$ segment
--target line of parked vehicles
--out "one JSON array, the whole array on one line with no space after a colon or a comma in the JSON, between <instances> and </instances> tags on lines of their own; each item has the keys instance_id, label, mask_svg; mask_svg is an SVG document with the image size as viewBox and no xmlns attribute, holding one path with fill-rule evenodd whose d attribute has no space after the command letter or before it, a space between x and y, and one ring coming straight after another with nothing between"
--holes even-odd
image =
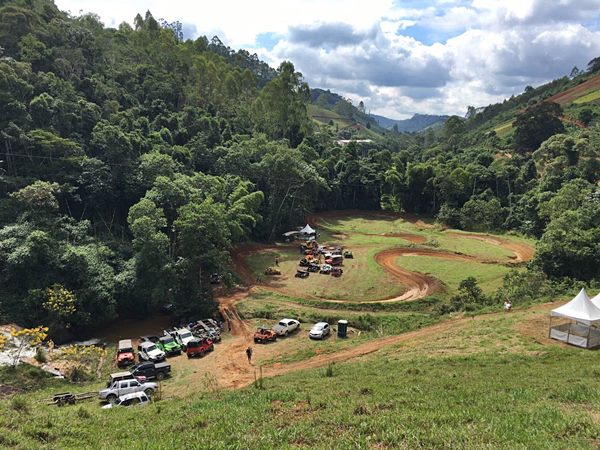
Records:
<instances>
[{"instance_id":1,"label":"line of parked vehicles","mask_svg":"<svg viewBox=\"0 0 600 450\"><path fill-rule=\"evenodd\" d=\"M154 380L160 381L170 375L172 366L165 361L168 356L177 356L185 353L188 358L200 357L214 350L214 344L221 341L221 324L213 319L205 319L191 323L186 327L181 327L164 330L162 335L149 335L141 336L138 340L137 352L138 364L136 364L136 353L132 339L123 339L118 342L116 357L116 365L120 368L129 368L129 370L111 374L106 387L99 392L99 400L109 402L102 408L111 408L116 405L122 406L143 405L149 402L151 397L156 391L158 386Z\"/></svg>"},{"instance_id":2,"label":"line of parked vehicles","mask_svg":"<svg viewBox=\"0 0 600 450\"><path fill-rule=\"evenodd\" d=\"M286 337L295 332L299 331L301 326L299 321L295 319L284 318L282 319L270 329L266 327L259 327L254 334L253 338L255 343L263 343L274 342L279 337ZM326 322L318 322L313 326L309 332L309 338L314 339L325 339L330 333L330 325Z\"/></svg>"}]
</instances>

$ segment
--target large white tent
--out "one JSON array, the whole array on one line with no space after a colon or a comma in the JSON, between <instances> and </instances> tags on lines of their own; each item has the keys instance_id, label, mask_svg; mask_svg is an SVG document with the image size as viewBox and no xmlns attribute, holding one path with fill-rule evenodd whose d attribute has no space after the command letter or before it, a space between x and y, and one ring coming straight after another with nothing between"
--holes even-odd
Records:
<instances>
[{"instance_id":1,"label":"large white tent","mask_svg":"<svg viewBox=\"0 0 600 450\"><path fill-rule=\"evenodd\" d=\"M551 311L550 328L549 333L550 337L573 345L585 348L591 348L600 346L600 307L595 305L590 299L583 288L573 299L564 305ZM552 325L552 320L553 316L562 319L559 324Z\"/></svg>"},{"instance_id":2,"label":"large white tent","mask_svg":"<svg viewBox=\"0 0 600 450\"><path fill-rule=\"evenodd\" d=\"M591 299L591 301L594 305L600 309L600 293Z\"/></svg>"}]
</instances>

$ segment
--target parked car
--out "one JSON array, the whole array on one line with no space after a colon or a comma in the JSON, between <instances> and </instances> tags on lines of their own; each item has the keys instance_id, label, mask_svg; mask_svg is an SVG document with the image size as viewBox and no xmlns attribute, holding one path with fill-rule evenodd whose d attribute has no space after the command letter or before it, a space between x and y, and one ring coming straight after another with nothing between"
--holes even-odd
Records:
<instances>
[{"instance_id":1,"label":"parked car","mask_svg":"<svg viewBox=\"0 0 600 450\"><path fill-rule=\"evenodd\" d=\"M143 377L147 380L157 379L158 381L162 380L169 375L171 371L171 367L168 363L164 362L158 363L148 362L144 362L137 365L132 368L131 373L136 377Z\"/></svg>"},{"instance_id":2,"label":"parked car","mask_svg":"<svg viewBox=\"0 0 600 450\"><path fill-rule=\"evenodd\" d=\"M337 266L342 264L343 262L343 256L341 255L335 254L330 257L325 259L325 263L330 265L333 266Z\"/></svg>"},{"instance_id":3,"label":"parked car","mask_svg":"<svg viewBox=\"0 0 600 450\"><path fill-rule=\"evenodd\" d=\"M137 380L141 382L145 382L146 380L144 376L137 377L133 375L131 371L124 371L122 372L118 372L110 374L106 387L108 388L118 381L125 380Z\"/></svg>"},{"instance_id":4,"label":"parked car","mask_svg":"<svg viewBox=\"0 0 600 450\"><path fill-rule=\"evenodd\" d=\"M302 267L308 267L310 263L310 261L306 258L302 258L299 262L299 266Z\"/></svg>"},{"instance_id":5,"label":"parked car","mask_svg":"<svg viewBox=\"0 0 600 450\"><path fill-rule=\"evenodd\" d=\"M308 272L314 272L312 273L319 272L320 268L320 265L316 263L310 263L307 268Z\"/></svg>"},{"instance_id":6,"label":"parked car","mask_svg":"<svg viewBox=\"0 0 600 450\"><path fill-rule=\"evenodd\" d=\"M286 336L291 333L300 329L300 323L298 320L285 318L280 320L278 324L273 327L273 331L279 336Z\"/></svg>"},{"instance_id":7,"label":"parked car","mask_svg":"<svg viewBox=\"0 0 600 450\"><path fill-rule=\"evenodd\" d=\"M158 348L156 344L150 341L144 341L139 344L138 349L138 353L140 360L156 362L164 361L166 357L165 352Z\"/></svg>"},{"instance_id":8,"label":"parked car","mask_svg":"<svg viewBox=\"0 0 600 450\"><path fill-rule=\"evenodd\" d=\"M166 333L171 335L179 345L184 352L187 346L188 342L194 339L192 332L187 328L179 328Z\"/></svg>"},{"instance_id":9,"label":"parked car","mask_svg":"<svg viewBox=\"0 0 600 450\"><path fill-rule=\"evenodd\" d=\"M327 264L323 264L320 269L319 272L321 274L330 274L332 267L332 266Z\"/></svg>"},{"instance_id":10,"label":"parked car","mask_svg":"<svg viewBox=\"0 0 600 450\"><path fill-rule=\"evenodd\" d=\"M323 339L328 335L330 334L330 327L328 323L324 322L320 322L315 324L312 328L309 333L309 337L312 339Z\"/></svg>"},{"instance_id":11,"label":"parked car","mask_svg":"<svg viewBox=\"0 0 600 450\"><path fill-rule=\"evenodd\" d=\"M171 335L166 335L160 337L157 343L157 347L163 351L167 356L180 355L182 350L179 345Z\"/></svg>"},{"instance_id":12,"label":"parked car","mask_svg":"<svg viewBox=\"0 0 600 450\"><path fill-rule=\"evenodd\" d=\"M99 392L99 399L113 402L117 400L120 396L136 392L143 392L150 396L156 391L157 387L156 383L150 382L144 382L142 383L137 380L120 380L115 382L109 387L100 391Z\"/></svg>"},{"instance_id":13,"label":"parked car","mask_svg":"<svg viewBox=\"0 0 600 450\"><path fill-rule=\"evenodd\" d=\"M343 254L344 258L350 259L353 259L353 255L352 251L347 251L349 250L346 251L345 250Z\"/></svg>"},{"instance_id":14,"label":"parked car","mask_svg":"<svg viewBox=\"0 0 600 450\"><path fill-rule=\"evenodd\" d=\"M117 348L116 362L118 367L126 367L135 363L135 356L133 346L131 339L119 340Z\"/></svg>"},{"instance_id":15,"label":"parked car","mask_svg":"<svg viewBox=\"0 0 600 450\"><path fill-rule=\"evenodd\" d=\"M210 275L210 283L213 284L220 284L222 281L223 277L221 274L217 273L214 273Z\"/></svg>"},{"instance_id":16,"label":"parked car","mask_svg":"<svg viewBox=\"0 0 600 450\"><path fill-rule=\"evenodd\" d=\"M214 342L221 342L221 337L220 328L212 323L207 320L198 320L191 328L192 333L197 337L203 338L207 338Z\"/></svg>"},{"instance_id":17,"label":"parked car","mask_svg":"<svg viewBox=\"0 0 600 450\"><path fill-rule=\"evenodd\" d=\"M214 351L214 346L213 342L209 339L204 338L202 339L198 338L194 338L194 339L188 342L186 353L188 358L192 358L193 357L198 356L202 357L208 352Z\"/></svg>"},{"instance_id":18,"label":"parked car","mask_svg":"<svg viewBox=\"0 0 600 450\"><path fill-rule=\"evenodd\" d=\"M126 394L119 397L115 403L109 403L103 406L102 405L102 409L110 409L117 406L144 406L150 403L150 398L143 392L136 392L134 393Z\"/></svg>"},{"instance_id":19,"label":"parked car","mask_svg":"<svg viewBox=\"0 0 600 450\"><path fill-rule=\"evenodd\" d=\"M338 267L332 267L331 271L331 275L335 277L341 277L343 273L343 269L342 269Z\"/></svg>"},{"instance_id":20,"label":"parked car","mask_svg":"<svg viewBox=\"0 0 600 450\"><path fill-rule=\"evenodd\" d=\"M310 274L307 269L302 269L298 268L296 273L295 276L295 277L300 278L307 278Z\"/></svg>"},{"instance_id":21,"label":"parked car","mask_svg":"<svg viewBox=\"0 0 600 450\"><path fill-rule=\"evenodd\" d=\"M272 342L277 339L277 335L274 331L269 329L265 327L259 327L254 334L253 338L255 343L261 343Z\"/></svg>"}]
</instances>

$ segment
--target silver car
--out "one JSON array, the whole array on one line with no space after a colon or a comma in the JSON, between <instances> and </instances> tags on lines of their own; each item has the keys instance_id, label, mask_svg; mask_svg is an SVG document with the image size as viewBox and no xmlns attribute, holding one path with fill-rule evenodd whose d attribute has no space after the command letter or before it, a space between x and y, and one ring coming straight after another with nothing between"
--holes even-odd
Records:
<instances>
[{"instance_id":1,"label":"silver car","mask_svg":"<svg viewBox=\"0 0 600 450\"><path fill-rule=\"evenodd\" d=\"M309 333L309 337L312 339L323 339L328 335L330 334L330 327L328 323L324 322L319 322L314 325L311 329Z\"/></svg>"}]
</instances>

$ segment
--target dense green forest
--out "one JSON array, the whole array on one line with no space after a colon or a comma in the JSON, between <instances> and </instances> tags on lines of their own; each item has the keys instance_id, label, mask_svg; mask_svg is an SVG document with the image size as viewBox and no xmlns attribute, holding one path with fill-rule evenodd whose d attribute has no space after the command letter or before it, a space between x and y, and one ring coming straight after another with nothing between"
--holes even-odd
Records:
<instances>
[{"instance_id":1,"label":"dense green forest","mask_svg":"<svg viewBox=\"0 0 600 450\"><path fill-rule=\"evenodd\" d=\"M105 28L95 15L72 17L58 10L50 0L0 0L0 321L15 321L23 325L50 324L55 333L68 329L76 336L118 317L143 316L170 302L181 318L214 312L210 274L220 272L231 282L228 272L229 250L236 244L250 239L273 240L283 231L300 224L309 211L329 209L384 209L429 215L452 227L488 231L512 230L540 238L532 268L552 277L570 277L588 281L600 279L600 163L600 128L592 106L587 129L561 122L559 106L541 101L548 90L576 81L553 83L462 118L450 117L442 131L411 135L393 132L381 133L371 144L337 146L338 131L332 126L315 124L306 114L311 90L289 61L274 70L245 51L234 51L216 39L183 40L180 25L156 20L149 12L135 17L135 28L123 23L117 29ZM502 139L485 127L509 111L518 113L514 136ZM59 285L75 294L75 308L50 308L47 303L48 291ZM595 65L578 77L592 76Z\"/></svg>"}]
</instances>

